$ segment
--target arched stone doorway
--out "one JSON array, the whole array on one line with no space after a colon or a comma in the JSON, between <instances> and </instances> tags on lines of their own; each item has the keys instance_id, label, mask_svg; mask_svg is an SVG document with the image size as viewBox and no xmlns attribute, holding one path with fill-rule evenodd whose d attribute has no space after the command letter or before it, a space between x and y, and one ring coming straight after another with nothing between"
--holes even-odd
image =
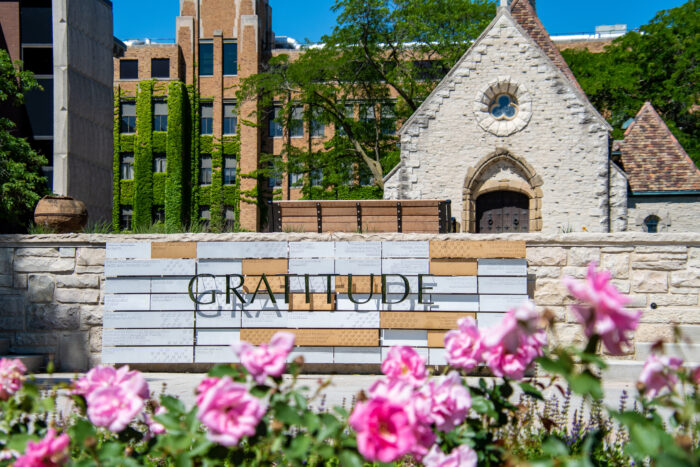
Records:
<instances>
[{"instance_id":1,"label":"arched stone doorway","mask_svg":"<svg viewBox=\"0 0 700 467\"><path fill-rule=\"evenodd\" d=\"M483 194L476 199L476 233L492 233L529 232L529 199L527 195L511 191L496 191Z\"/></svg>"},{"instance_id":2,"label":"arched stone doorway","mask_svg":"<svg viewBox=\"0 0 700 467\"><path fill-rule=\"evenodd\" d=\"M511 154L506 150L500 149L481 159L479 163L469 169L465 181L463 199L462 232L487 232L478 223L477 202L482 196L493 193L498 193L488 197L484 197L481 204L488 205L492 210L492 221L495 213L499 208L502 217L504 208L508 208L508 227L512 230L501 230L505 232L512 232L513 222L516 214L520 228L519 232L526 231L534 232L542 230L542 178L534 172L534 168L523 159ZM523 222L523 216L527 216L528 222ZM527 224L527 230L523 230L524 224ZM505 227L501 220L501 228Z\"/></svg>"}]
</instances>

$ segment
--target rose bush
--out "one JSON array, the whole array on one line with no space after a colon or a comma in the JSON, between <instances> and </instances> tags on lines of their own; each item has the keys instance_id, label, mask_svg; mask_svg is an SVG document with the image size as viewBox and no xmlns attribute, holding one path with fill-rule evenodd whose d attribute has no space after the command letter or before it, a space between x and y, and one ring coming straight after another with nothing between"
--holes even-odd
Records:
<instances>
[{"instance_id":1,"label":"rose bush","mask_svg":"<svg viewBox=\"0 0 700 467\"><path fill-rule=\"evenodd\" d=\"M618 408L604 408L600 374L606 365L599 355L601 345L610 354L622 353L638 323L641 312L625 309L628 300L610 284L610 275L591 264L585 282L567 278L564 283L577 302L571 309L588 339L584 349L547 345L547 320L530 301L506 313L498 326L480 330L473 319L465 318L444 338L448 366L433 375L418 352L409 347L393 347L381 367L384 376L359 396L349 412L338 406L329 411L313 408L330 382L324 380L314 392L296 383L303 361L286 362L294 345L294 335L280 332L267 345L236 344L233 349L242 364L216 365L198 386L195 405L188 410L180 400L165 394L154 400L143 375L128 368L96 367L70 384L41 392L19 361L0 359L0 466L121 466L316 465L361 467L367 463L438 466L515 465L621 465L698 466L699 368L691 368L675 357L665 356L657 345L640 373L636 406L629 410L624 400ZM572 418L569 406L572 392L592 401L589 418L576 410ZM59 397L72 397L72 413L58 415L55 404ZM466 378L474 370L499 377Z\"/></svg>"}]
</instances>

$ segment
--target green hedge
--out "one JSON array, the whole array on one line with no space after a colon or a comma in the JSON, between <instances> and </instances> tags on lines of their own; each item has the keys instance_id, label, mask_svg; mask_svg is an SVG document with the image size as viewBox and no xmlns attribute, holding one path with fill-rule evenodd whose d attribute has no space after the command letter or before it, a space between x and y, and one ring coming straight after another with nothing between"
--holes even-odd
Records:
<instances>
[{"instance_id":1,"label":"green hedge","mask_svg":"<svg viewBox=\"0 0 700 467\"><path fill-rule=\"evenodd\" d=\"M306 194L301 198L305 200L351 200L374 199L383 199L383 190L376 186L342 186L335 188L325 188L318 186L305 188Z\"/></svg>"}]
</instances>

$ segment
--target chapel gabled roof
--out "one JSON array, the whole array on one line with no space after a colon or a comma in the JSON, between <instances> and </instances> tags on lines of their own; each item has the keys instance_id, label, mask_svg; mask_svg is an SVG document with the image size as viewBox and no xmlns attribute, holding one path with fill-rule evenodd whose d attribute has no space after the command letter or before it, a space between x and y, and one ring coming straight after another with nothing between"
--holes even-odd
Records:
<instances>
[{"instance_id":1,"label":"chapel gabled roof","mask_svg":"<svg viewBox=\"0 0 700 467\"><path fill-rule=\"evenodd\" d=\"M634 192L681 191L700 191L700 170L693 162L656 111L650 102L646 102L636 116L634 121L627 129L621 145L621 162L628 177L630 189Z\"/></svg>"},{"instance_id":2,"label":"chapel gabled roof","mask_svg":"<svg viewBox=\"0 0 700 467\"><path fill-rule=\"evenodd\" d=\"M510 13L513 18L527 33L554 64L571 82L578 90L585 94L566 62L539 19L529 0L513 0L510 6Z\"/></svg>"}]
</instances>

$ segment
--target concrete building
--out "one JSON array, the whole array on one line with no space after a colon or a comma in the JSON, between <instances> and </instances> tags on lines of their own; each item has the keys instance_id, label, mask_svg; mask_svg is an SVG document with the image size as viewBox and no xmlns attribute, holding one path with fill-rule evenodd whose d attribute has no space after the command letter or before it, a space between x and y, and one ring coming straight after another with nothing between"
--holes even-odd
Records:
<instances>
[{"instance_id":1,"label":"concrete building","mask_svg":"<svg viewBox=\"0 0 700 467\"><path fill-rule=\"evenodd\" d=\"M33 90L27 93L25 108L18 109L12 117L17 124L19 134L28 138L32 146L47 157L50 164L43 169L53 193L71 196L86 203L91 222L110 218L112 162L112 81L111 62L115 46L112 31L112 3L106 0L5 0L0 3L0 26L2 30L2 46L8 51L12 60L23 60L25 69L32 71L43 90Z\"/></svg>"}]
</instances>

